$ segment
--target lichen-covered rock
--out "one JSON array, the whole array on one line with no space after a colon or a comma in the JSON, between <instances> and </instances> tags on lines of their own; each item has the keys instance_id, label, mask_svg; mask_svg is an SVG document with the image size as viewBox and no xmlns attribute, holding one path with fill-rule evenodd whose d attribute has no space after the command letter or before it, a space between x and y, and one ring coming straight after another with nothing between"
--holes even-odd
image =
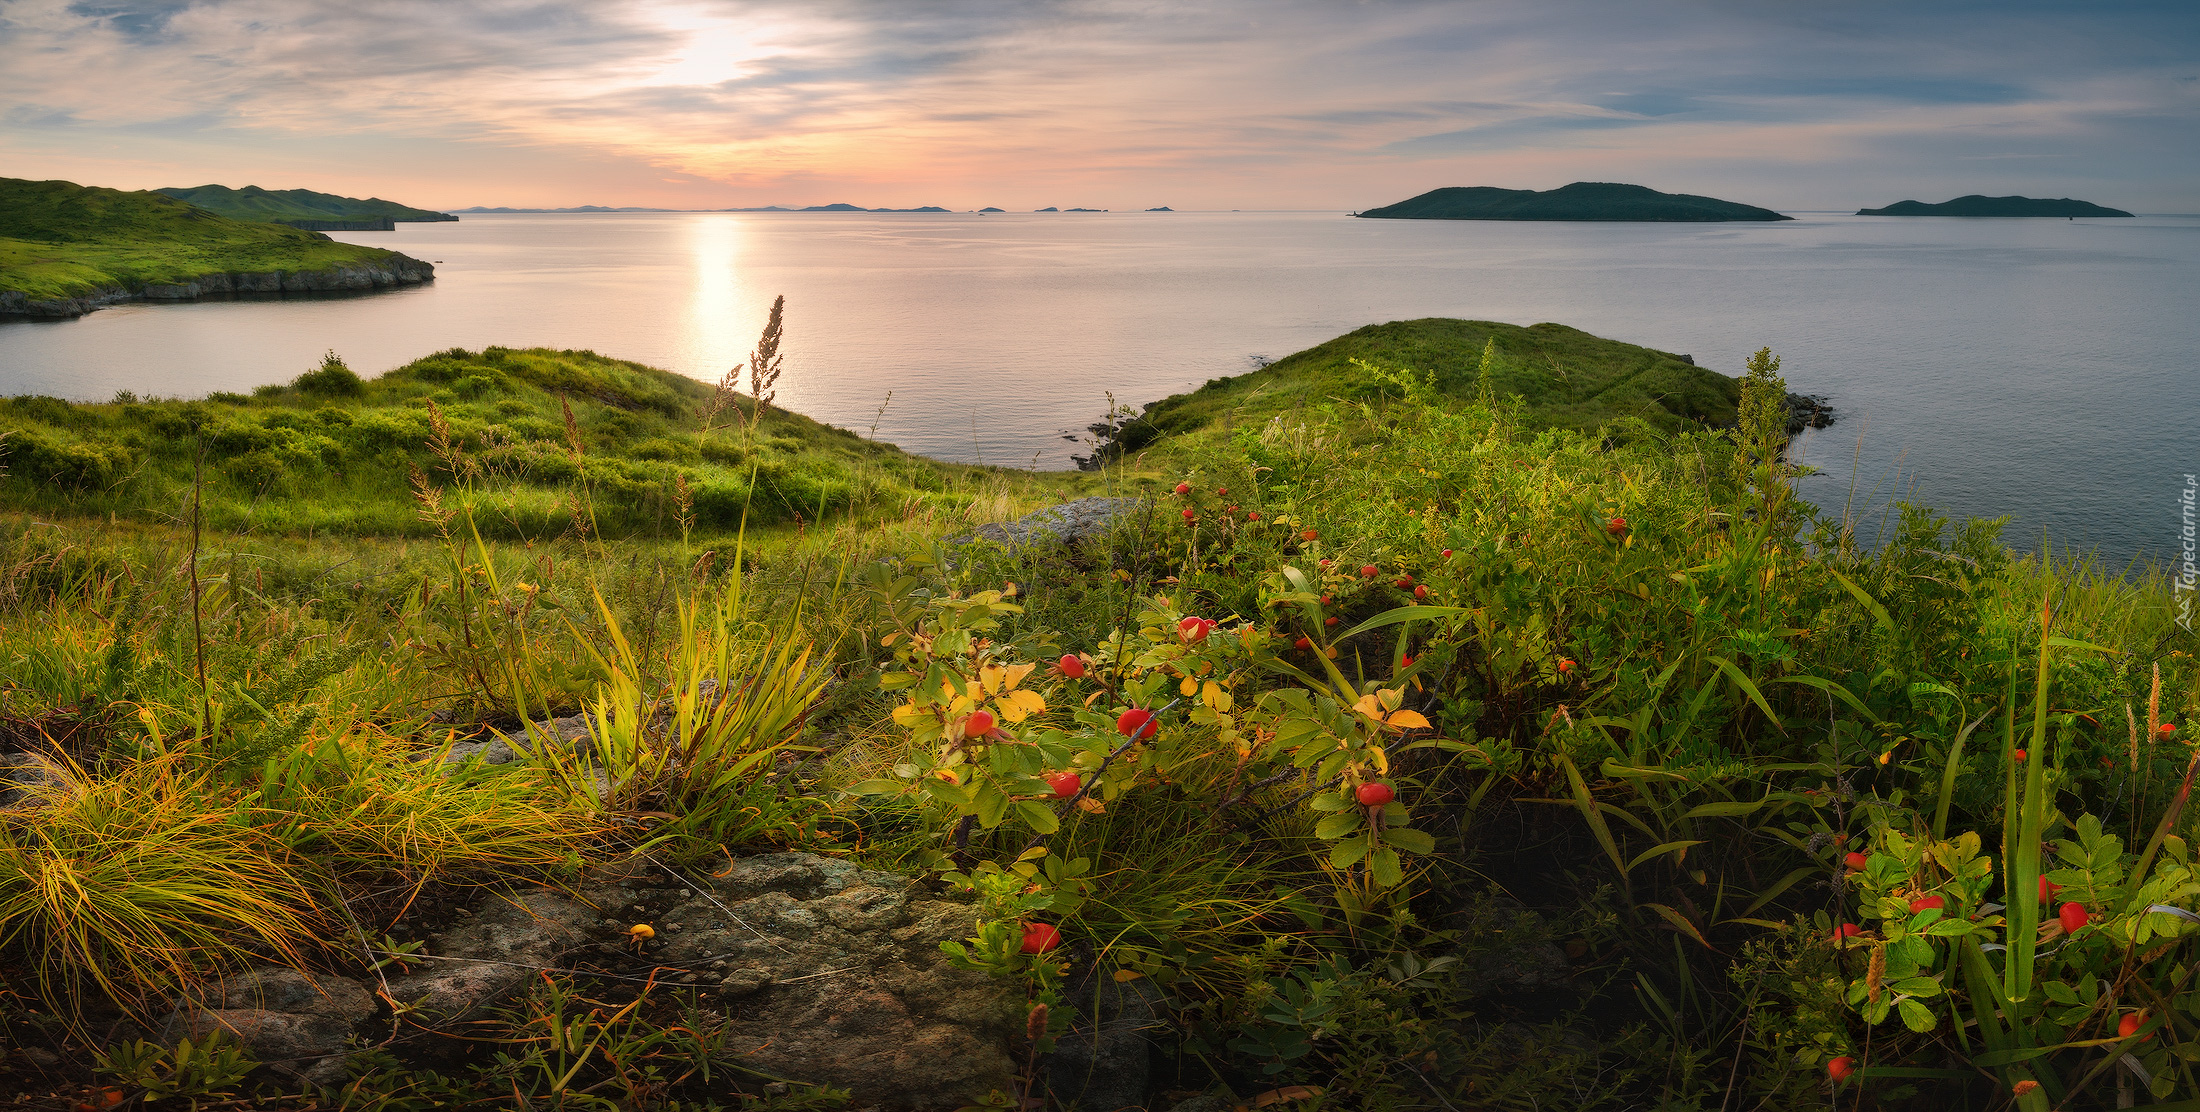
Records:
<instances>
[{"instance_id":1,"label":"lichen-covered rock","mask_svg":"<svg viewBox=\"0 0 2200 1112\"><path fill-rule=\"evenodd\" d=\"M203 1040L220 1031L244 1046L261 1065L294 1077L324 1080L328 1065L338 1065L348 1037L376 1011L375 1001L359 983L336 977L311 978L295 969L268 966L234 977L218 986L196 1007L177 1012L162 1034L171 1045L183 1039Z\"/></svg>"},{"instance_id":2,"label":"lichen-covered rock","mask_svg":"<svg viewBox=\"0 0 2200 1112\"><path fill-rule=\"evenodd\" d=\"M707 969L747 1064L772 1075L851 1090L859 1107L930 1112L958 1108L1013 1085L1016 1066L1008 1051L1024 1024L1022 993L985 975L954 969L938 945L972 933L975 913L966 905L929 896L911 879L805 853L743 859L663 914L660 922L680 929L661 932L651 959L661 965Z\"/></svg>"},{"instance_id":3,"label":"lichen-covered rock","mask_svg":"<svg viewBox=\"0 0 2200 1112\"><path fill-rule=\"evenodd\" d=\"M54 762L48 758L34 753L0 753L0 810L33 805L50 793L63 789L67 782Z\"/></svg>"},{"instance_id":4,"label":"lichen-covered rock","mask_svg":"<svg viewBox=\"0 0 2200 1112\"><path fill-rule=\"evenodd\" d=\"M958 538L957 543L985 540L1013 548L1046 541L1075 545L1090 539L1105 537L1118 518L1132 511L1139 503L1139 499L1124 497L1089 497L1042 509L1011 523L980 525L971 537Z\"/></svg>"},{"instance_id":5,"label":"lichen-covered rock","mask_svg":"<svg viewBox=\"0 0 2200 1112\"><path fill-rule=\"evenodd\" d=\"M461 1020L486 1007L493 1007L516 995L543 969L559 967L564 957L588 940L602 913L588 904L556 892L543 891L520 896L491 896L467 920L431 940L410 974L389 980L389 996L400 1004L414 1007L407 1021L425 1026L440 1026Z\"/></svg>"}]
</instances>

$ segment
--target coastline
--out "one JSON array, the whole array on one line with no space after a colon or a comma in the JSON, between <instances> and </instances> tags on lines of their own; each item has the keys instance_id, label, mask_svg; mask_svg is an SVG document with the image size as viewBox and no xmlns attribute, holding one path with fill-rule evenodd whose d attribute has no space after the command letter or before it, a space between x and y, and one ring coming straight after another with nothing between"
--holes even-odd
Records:
<instances>
[{"instance_id":1,"label":"coastline","mask_svg":"<svg viewBox=\"0 0 2200 1112\"><path fill-rule=\"evenodd\" d=\"M192 276L180 282L100 286L73 297L34 299L21 290L0 290L0 319L60 320L73 319L109 306L142 301L191 301L243 294L360 292L421 284L434 280L433 264L394 252L386 265L342 266L316 270L220 271Z\"/></svg>"}]
</instances>

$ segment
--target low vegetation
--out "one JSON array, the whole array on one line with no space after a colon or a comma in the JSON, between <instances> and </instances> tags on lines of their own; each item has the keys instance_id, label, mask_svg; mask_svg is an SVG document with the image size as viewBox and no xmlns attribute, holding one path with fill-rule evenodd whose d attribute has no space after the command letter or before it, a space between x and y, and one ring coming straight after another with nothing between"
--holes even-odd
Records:
<instances>
[{"instance_id":1,"label":"low vegetation","mask_svg":"<svg viewBox=\"0 0 2200 1112\"><path fill-rule=\"evenodd\" d=\"M159 194L80 186L67 182L0 178L0 294L18 292L33 302L83 297L109 290L137 290L145 286L181 284L209 274L315 271L384 265L400 256L385 250L340 243L320 234L276 224L229 218Z\"/></svg>"},{"instance_id":2,"label":"low vegetation","mask_svg":"<svg viewBox=\"0 0 2200 1112\"><path fill-rule=\"evenodd\" d=\"M234 219L276 222L332 222L388 220L414 222L452 221L458 218L446 213L419 209L378 198L358 199L302 189L269 190L256 186L233 188L213 184L194 187L170 187L153 191Z\"/></svg>"},{"instance_id":3,"label":"low vegetation","mask_svg":"<svg viewBox=\"0 0 2200 1112\"><path fill-rule=\"evenodd\" d=\"M801 419L586 352L446 352L365 384L331 363L262 398L86 406L9 402L9 499L46 499L0 529L0 727L64 769L26 808L0 814L0 1045L67 1050L44 1067L11 1052L6 1083L69 1101L242 1108L255 1088L296 1108L833 1107L832 1094L631 1064L718 1061L708 1012L681 992L556 976L455 1050L404 1018L334 1086L279 1082L228 1045L166 1047L137 1032L229 970L263 960L372 978L365 955L405 953L441 904L474 886L551 884L644 846L678 869L768 845L850 856L970 891L986 917L952 953L1025 989L1042 1046L1076 1013L1065 986L1091 968L1159 990L1153 1107L1223 1090L1226 1105L1374 1109L2105 1108L2200 1099L2189 793L2200 680L2164 581L2009 554L1991 522L1954 525L1916 507L1878 552L1791 494L1778 360L1762 352L1738 385L1563 329L1417 321L1363 332L1154 409L1159 435L1087 476L1036 476L931 465ZM534 759L448 774L417 758L491 726L577 706L597 715L601 777L544 747ZM1092 491L1142 496L1106 542L1078 550L952 542L972 524ZM31 439L125 453L106 481L29 476ZM662 691L680 705L676 749L619 711ZM1631 400L1651 373L1701 385L1683 410ZM231 466L294 433L317 464ZM550 1064L544 1025L605 1049ZM739 499L703 509L714 483Z\"/></svg>"}]
</instances>

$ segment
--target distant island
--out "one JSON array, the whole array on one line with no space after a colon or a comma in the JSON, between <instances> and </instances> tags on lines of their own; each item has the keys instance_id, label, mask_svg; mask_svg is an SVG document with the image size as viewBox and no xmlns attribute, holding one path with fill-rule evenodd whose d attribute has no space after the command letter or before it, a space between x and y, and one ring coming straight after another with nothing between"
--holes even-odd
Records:
<instances>
[{"instance_id":1,"label":"distant island","mask_svg":"<svg viewBox=\"0 0 2200 1112\"><path fill-rule=\"evenodd\" d=\"M1855 215L1868 216L2033 217L2134 217L2133 213L2068 198L2054 199L2036 199L2019 196L1989 197L1981 195L1967 195L1935 205L1908 199L1879 209L1860 209Z\"/></svg>"},{"instance_id":2,"label":"distant island","mask_svg":"<svg viewBox=\"0 0 2200 1112\"><path fill-rule=\"evenodd\" d=\"M1353 214L1365 218L1408 219L1669 222L1750 221L1781 221L1793 218L1763 208L1701 196L1663 193L1636 184L1577 182L1550 191L1516 190L1491 187L1442 187L1398 203Z\"/></svg>"},{"instance_id":3,"label":"distant island","mask_svg":"<svg viewBox=\"0 0 2200 1112\"><path fill-rule=\"evenodd\" d=\"M983 213L995 213L1006 212L1002 208L989 206L976 211Z\"/></svg>"},{"instance_id":4,"label":"distant island","mask_svg":"<svg viewBox=\"0 0 2200 1112\"><path fill-rule=\"evenodd\" d=\"M1173 212L1174 210L1167 206L1161 206L1146 209L1147 212Z\"/></svg>"},{"instance_id":5,"label":"distant island","mask_svg":"<svg viewBox=\"0 0 2200 1112\"><path fill-rule=\"evenodd\" d=\"M442 222L459 220L458 216L443 212L420 209L377 198L357 199L303 189L271 190L249 185L238 189L211 184L195 187L166 187L151 191L233 219L277 223L313 231L389 231L399 222Z\"/></svg>"},{"instance_id":6,"label":"distant island","mask_svg":"<svg viewBox=\"0 0 2200 1112\"><path fill-rule=\"evenodd\" d=\"M320 233L268 221L235 219L157 192L127 192L66 182L0 178L0 317L70 318L116 303L140 300L188 300L233 294L362 291L426 282L435 276L431 264L391 251L337 242Z\"/></svg>"}]
</instances>

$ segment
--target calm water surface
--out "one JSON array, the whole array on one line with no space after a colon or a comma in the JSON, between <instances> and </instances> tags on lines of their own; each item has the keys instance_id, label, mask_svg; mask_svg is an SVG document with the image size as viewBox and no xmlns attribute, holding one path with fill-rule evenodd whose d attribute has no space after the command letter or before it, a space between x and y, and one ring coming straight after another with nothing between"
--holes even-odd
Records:
<instances>
[{"instance_id":1,"label":"calm water surface","mask_svg":"<svg viewBox=\"0 0 2200 1112\"><path fill-rule=\"evenodd\" d=\"M1806 214L1786 224L1652 225L1354 220L1332 213L1111 214L661 214L485 216L337 236L438 261L438 281L424 288L352 298L116 307L73 322L0 324L0 391L104 400L120 389L175 397L290 380L331 348L366 375L450 346L583 347L713 381L752 347L773 295L788 296L783 405L942 459L1066 467L1076 434L1115 398L1141 404L1374 322L1431 315L1564 325L1682 354L1730 374L1760 345L1780 353L1791 389L1830 395L1843 419L1805 445L1808 459L1831 472L1805 488L1823 506L1876 505L1899 493L1958 515L2012 515L2011 543L2092 546L2114 560L2175 554L2183 473L2200 469L2192 435L2200 415L2200 217L2092 221L1908 219Z\"/></svg>"}]
</instances>

